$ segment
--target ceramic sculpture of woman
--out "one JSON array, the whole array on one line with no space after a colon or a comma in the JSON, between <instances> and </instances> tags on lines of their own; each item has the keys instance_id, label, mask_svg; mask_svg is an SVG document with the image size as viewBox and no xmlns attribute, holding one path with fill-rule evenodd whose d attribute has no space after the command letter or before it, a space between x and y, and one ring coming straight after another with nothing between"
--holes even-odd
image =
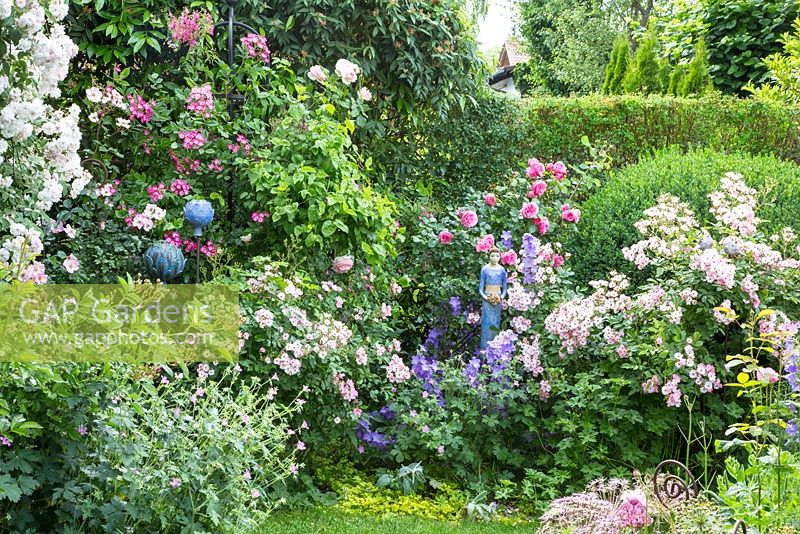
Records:
<instances>
[{"instance_id":1,"label":"ceramic sculpture of woman","mask_svg":"<svg viewBox=\"0 0 800 534\"><path fill-rule=\"evenodd\" d=\"M483 351L489 342L493 339L499 330L502 307L501 303L507 292L507 272L499 263L501 256L501 250L493 246L489 251L489 263L481 269L479 289L482 301L481 340L480 347Z\"/></svg>"}]
</instances>

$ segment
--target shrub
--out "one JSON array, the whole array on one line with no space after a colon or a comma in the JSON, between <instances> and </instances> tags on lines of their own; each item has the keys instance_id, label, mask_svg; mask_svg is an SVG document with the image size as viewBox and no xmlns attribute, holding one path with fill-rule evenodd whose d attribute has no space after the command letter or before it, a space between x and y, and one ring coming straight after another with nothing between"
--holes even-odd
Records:
<instances>
[{"instance_id":1,"label":"shrub","mask_svg":"<svg viewBox=\"0 0 800 534\"><path fill-rule=\"evenodd\" d=\"M630 276L634 283L643 281L648 273L639 273L622 260L621 247L630 245L639 238L632 225L661 193L671 193L685 200L698 212L707 213L709 193L717 187L723 174L733 169L740 171L751 186L756 186L762 191L763 199L759 216L766 220L764 230L768 232L788 224L800 229L800 167L791 163L782 162L772 157L756 157L744 155L727 155L708 150L691 151L685 155L676 149L668 149L618 172L603 189L585 203L583 224L564 246L582 261L574 263L577 279L582 282L603 278L608 271L616 269Z\"/></svg>"},{"instance_id":2,"label":"shrub","mask_svg":"<svg viewBox=\"0 0 800 534\"><path fill-rule=\"evenodd\" d=\"M677 96L685 97L692 96L698 96L707 92L713 87L710 75L708 71L709 67L707 57L707 52L704 40L701 40L695 49L695 56L689 64L686 74L677 86Z\"/></svg>"}]
</instances>

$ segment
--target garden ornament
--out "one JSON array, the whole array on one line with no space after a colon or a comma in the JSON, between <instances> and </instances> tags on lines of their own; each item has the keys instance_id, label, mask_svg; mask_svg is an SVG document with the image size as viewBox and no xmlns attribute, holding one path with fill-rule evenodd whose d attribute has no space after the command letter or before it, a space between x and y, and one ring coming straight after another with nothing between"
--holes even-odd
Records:
<instances>
[{"instance_id":1,"label":"garden ornament","mask_svg":"<svg viewBox=\"0 0 800 534\"><path fill-rule=\"evenodd\" d=\"M712 237L707 235L700 241L700 242L698 246L700 250L706 250L710 249L713 245L714 242Z\"/></svg>"},{"instance_id":2,"label":"garden ornament","mask_svg":"<svg viewBox=\"0 0 800 534\"><path fill-rule=\"evenodd\" d=\"M184 217L188 224L192 227L194 237L202 236L203 229L211 223L214 217L215 212L210 202L203 200L192 200L185 205L184 210Z\"/></svg>"},{"instance_id":3,"label":"garden ornament","mask_svg":"<svg viewBox=\"0 0 800 534\"><path fill-rule=\"evenodd\" d=\"M152 245L148 248L143 257L144 267L147 274L162 281L165 284L174 280L183 273L186 261L180 248L168 243L164 242Z\"/></svg>"},{"instance_id":4,"label":"garden ornament","mask_svg":"<svg viewBox=\"0 0 800 534\"><path fill-rule=\"evenodd\" d=\"M724 252L729 256L733 257L738 256L742 254L742 249L731 237L727 237L720 242L723 246Z\"/></svg>"},{"instance_id":5,"label":"garden ornament","mask_svg":"<svg viewBox=\"0 0 800 534\"><path fill-rule=\"evenodd\" d=\"M479 292L482 298L481 340L480 349L486 349L488 342L494 338L499 330L502 307L501 303L507 292L507 272L499 263L501 256L501 250L493 246L489 251L489 263L481 269L480 277Z\"/></svg>"}]
</instances>

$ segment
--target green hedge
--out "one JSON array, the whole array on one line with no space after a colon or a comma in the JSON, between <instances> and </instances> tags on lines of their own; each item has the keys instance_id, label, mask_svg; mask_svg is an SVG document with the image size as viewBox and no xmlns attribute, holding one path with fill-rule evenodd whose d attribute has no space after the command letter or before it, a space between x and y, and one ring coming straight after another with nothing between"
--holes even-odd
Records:
<instances>
[{"instance_id":1,"label":"green hedge","mask_svg":"<svg viewBox=\"0 0 800 534\"><path fill-rule=\"evenodd\" d=\"M748 184L758 189L762 195L757 212L765 221L760 228L766 232L789 225L800 231L800 166L790 162L783 162L771 156L757 156L737 154L727 155L709 149L695 150L684 153L676 148L670 148L615 173L608 183L584 204L579 230L564 244L573 255L572 265L579 281L585 284L590 280L604 278L611 268L623 272L639 283L646 279L648 271L637 271L633 264L623 259L621 249L638 241L641 237L632 225L642 217L643 211L656 203L657 197L663 193L671 193L693 206L699 217L710 218L708 194L717 188L721 178L728 170L741 173Z\"/></svg>"},{"instance_id":2,"label":"green hedge","mask_svg":"<svg viewBox=\"0 0 800 534\"><path fill-rule=\"evenodd\" d=\"M611 154L617 167L637 162L642 155L651 154L654 150L674 145L684 148L707 147L734 152L773 154L782 159L800 162L800 107L790 108L769 103L720 96L697 99L683 99L664 96L591 96L577 98L546 97L517 100L494 96L482 96L446 121L434 120L418 128L416 134L407 136L402 144L381 144L371 147L371 153L384 169L388 180L400 186L414 183L420 179L438 184L437 196L458 196L466 185L479 188L500 180L509 169L517 169L530 156L578 164L589 156L581 140L584 135L595 145L612 145Z\"/></svg>"},{"instance_id":3,"label":"green hedge","mask_svg":"<svg viewBox=\"0 0 800 534\"><path fill-rule=\"evenodd\" d=\"M733 152L739 151L757 154L773 154L783 159L800 162L800 107L790 108L769 103L719 96L696 99L686 99L663 96L590 96L579 98L549 98L533 99L526 103L524 126L529 140L523 149L549 159L560 158L580 159L586 155L580 140L584 134L594 143L613 145L612 155L617 167L637 162L640 156L653 150L675 145L685 148L706 147Z\"/></svg>"}]
</instances>

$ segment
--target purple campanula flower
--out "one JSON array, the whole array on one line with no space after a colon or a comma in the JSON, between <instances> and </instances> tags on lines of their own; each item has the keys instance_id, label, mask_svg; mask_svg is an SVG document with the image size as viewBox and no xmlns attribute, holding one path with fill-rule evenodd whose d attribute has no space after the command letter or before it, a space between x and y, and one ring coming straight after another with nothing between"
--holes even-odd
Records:
<instances>
[{"instance_id":1,"label":"purple campanula flower","mask_svg":"<svg viewBox=\"0 0 800 534\"><path fill-rule=\"evenodd\" d=\"M500 242L505 248L509 249L513 248L512 232L508 231L509 230L504 230L501 234Z\"/></svg>"},{"instance_id":2,"label":"purple campanula flower","mask_svg":"<svg viewBox=\"0 0 800 534\"><path fill-rule=\"evenodd\" d=\"M461 302L458 296L454 296L449 299L449 304L451 309L451 313L453 317L457 317L460 313L461 309Z\"/></svg>"}]
</instances>

